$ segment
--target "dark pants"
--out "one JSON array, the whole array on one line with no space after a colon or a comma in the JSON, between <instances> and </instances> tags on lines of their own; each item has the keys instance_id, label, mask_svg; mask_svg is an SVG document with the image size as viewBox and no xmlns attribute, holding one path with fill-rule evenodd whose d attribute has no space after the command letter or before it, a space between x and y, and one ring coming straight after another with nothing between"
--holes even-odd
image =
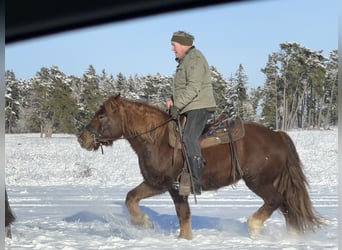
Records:
<instances>
[{"instance_id":1,"label":"dark pants","mask_svg":"<svg viewBox=\"0 0 342 250\"><path fill-rule=\"evenodd\" d=\"M187 118L185 126L183 133L183 140L186 150L188 157L192 157L197 156L201 157L201 150L199 145L198 140L202 133L207 122L210 117L211 113L205 109L199 109L197 110L193 110L189 111L185 114Z\"/></svg>"}]
</instances>

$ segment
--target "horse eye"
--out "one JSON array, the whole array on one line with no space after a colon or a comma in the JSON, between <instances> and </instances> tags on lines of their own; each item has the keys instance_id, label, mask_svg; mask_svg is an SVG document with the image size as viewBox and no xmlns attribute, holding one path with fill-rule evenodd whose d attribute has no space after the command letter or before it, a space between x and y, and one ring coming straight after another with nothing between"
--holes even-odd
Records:
<instances>
[{"instance_id":1,"label":"horse eye","mask_svg":"<svg viewBox=\"0 0 342 250\"><path fill-rule=\"evenodd\" d=\"M101 120L102 120L107 117L103 114L99 114L101 115L98 115L98 119Z\"/></svg>"}]
</instances>

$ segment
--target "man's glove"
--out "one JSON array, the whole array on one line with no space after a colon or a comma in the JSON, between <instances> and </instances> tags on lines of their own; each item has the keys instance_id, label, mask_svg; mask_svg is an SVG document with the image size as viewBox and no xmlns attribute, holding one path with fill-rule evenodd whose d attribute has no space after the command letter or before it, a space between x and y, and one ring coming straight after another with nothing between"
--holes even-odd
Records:
<instances>
[{"instance_id":1,"label":"man's glove","mask_svg":"<svg viewBox=\"0 0 342 250\"><path fill-rule=\"evenodd\" d=\"M173 106L169 109L169 112L172 117L172 118L176 120L177 119L179 115L179 111L177 107Z\"/></svg>"}]
</instances>

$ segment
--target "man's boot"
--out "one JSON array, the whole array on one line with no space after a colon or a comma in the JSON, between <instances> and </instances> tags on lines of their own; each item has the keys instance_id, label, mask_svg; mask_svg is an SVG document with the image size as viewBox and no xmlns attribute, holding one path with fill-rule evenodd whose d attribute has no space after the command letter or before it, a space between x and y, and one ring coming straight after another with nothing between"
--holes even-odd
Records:
<instances>
[{"instance_id":1,"label":"man's boot","mask_svg":"<svg viewBox=\"0 0 342 250\"><path fill-rule=\"evenodd\" d=\"M201 193L201 184L202 168L203 162L201 157L199 156L191 156L193 157L188 157L192 175L192 177L194 185L194 190L192 190L192 185L191 188L192 193L197 193L195 194L200 195Z\"/></svg>"}]
</instances>

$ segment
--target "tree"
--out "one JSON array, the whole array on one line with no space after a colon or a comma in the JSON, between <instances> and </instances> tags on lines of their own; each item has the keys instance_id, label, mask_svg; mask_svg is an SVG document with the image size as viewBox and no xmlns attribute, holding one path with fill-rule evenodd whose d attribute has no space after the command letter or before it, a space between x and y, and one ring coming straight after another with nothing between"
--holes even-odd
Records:
<instances>
[{"instance_id":1,"label":"tree","mask_svg":"<svg viewBox=\"0 0 342 250\"><path fill-rule=\"evenodd\" d=\"M103 96L106 96L114 94L119 92L117 88L117 84L115 79L113 76L113 75L108 76L105 70L102 70L102 72L100 76L99 77L99 87Z\"/></svg>"},{"instance_id":2,"label":"tree","mask_svg":"<svg viewBox=\"0 0 342 250\"><path fill-rule=\"evenodd\" d=\"M248 79L247 75L246 75L243 67L241 63L235 73L236 89L238 98L237 113L243 120L249 120L251 115L251 108L247 95L247 91L246 87Z\"/></svg>"},{"instance_id":3,"label":"tree","mask_svg":"<svg viewBox=\"0 0 342 250\"><path fill-rule=\"evenodd\" d=\"M99 85L100 81L93 66L91 64L83 75L81 79L82 89L83 91L81 95L81 99L78 106L77 119L77 124L81 125L82 124L84 125L90 121L94 114L102 104L104 100L104 97L101 92Z\"/></svg>"},{"instance_id":4,"label":"tree","mask_svg":"<svg viewBox=\"0 0 342 250\"><path fill-rule=\"evenodd\" d=\"M76 116L77 108L77 104L76 100L73 96L72 91L71 81L66 78L65 74L61 72L58 68L51 68L50 71L51 75L52 85L50 89L50 97L48 104L51 115L51 122L53 127L56 132L61 133L75 133L76 129L75 127L76 123L75 119L70 119Z\"/></svg>"},{"instance_id":5,"label":"tree","mask_svg":"<svg viewBox=\"0 0 342 250\"><path fill-rule=\"evenodd\" d=\"M254 121L259 122L259 118L258 118L260 114L258 114L259 110L259 106L261 101L264 94L263 89L259 86L256 88L252 88L249 97L249 101L251 105L252 109L252 114L254 114L254 117L250 117L250 120Z\"/></svg>"},{"instance_id":6,"label":"tree","mask_svg":"<svg viewBox=\"0 0 342 250\"><path fill-rule=\"evenodd\" d=\"M128 85L127 84L127 80L125 76L120 72L120 74L119 72L116 78L116 85L117 91L121 93L122 95L127 96L125 95L129 93Z\"/></svg>"},{"instance_id":7,"label":"tree","mask_svg":"<svg viewBox=\"0 0 342 250\"><path fill-rule=\"evenodd\" d=\"M263 104L263 114L264 122L270 124L272 120L276 123L276 128L280 128L286 130L290 128L301 127L320 127L321 125L323 111L324 89L323 83L324 79L326 58L322 55L322 51L314 51L306 48L296 43L282 43L280 46L280 51L271 55L266 66L262 71L266 76L266 81L264 87L266 99ZM274 116L272 119L272 113Z\"/></svg>"},{"instance_id":8,"label":"tree","mask_svg":"<svg viewBox=\"0 0 342 250\"><path fill-rule=\"evenodd\" d=\"M323 116L323 120L324 124L322 125L326 128L329 128L330 124L337 125L338 119L338 108L337 104L338 102L337 98L338 80L338 54L337 50L332 50L330 54L328 62L326 66L326 72L323 85L324 89Z\"/></svg>"},{"instance_id":9,"label":"tree","mask_svg":"<svg viewBox=\"0 0 342 250\"><path fill-rule=\"evenodd\" d=\"M226 86L225 84L224 94L226 102L223 109L222 109L221 113L225 113L226 114L230 117L234 117L237 116L238 97L236 87L236 82L233 76L230 77L230 78L226 80Z\"/></svg>"},{"instance_id":10,"label":"tree","mask_svg":"<svg viewBox=\"0 0 342 250\"><path fill-rule=\"evenodd\" d=\"M322 127L327 128L331 125L336 125L338 120L337 90L338 86L338 54L336 50L330 52L330 57L326 58L322 55L322 51L314 51L306 48L296 43L281 43L279 51L271 53L265 66L261 70L265 75L265 81L263 86L247 92L247 76L241 63L235 73L226 79L214 66L210 66L212 84L217 105L217 113L225 112L232 117L239 115L245 120L259 121L265 125L278 129L289 129L299 127L307 128ZM93 66L89 65L82 77L67 76L55 66L49 67L43 67L30 79L26 80L16 79L14 72L10 70L6 71L5 118L6 132L40 132L42 136L47 135L53 131L59 133L74 133L88 123L108 95L119 92L127 98L148 100L155 105L165 108L165 102L172 94L172 87L173 77L159 74L140 76L136 75L127 77L120 73L115 77L107 74L104 69L98 76ZM260 119L256 116L260 114Z\"/></svg>"},{"instance_id":11,"label":"tree","mask_svg":"<svg viewBox=\"0 0 342 250\"><path fill-rule=\"evenodd\" d=\"M280 128L281 116L280 112L282 111L281 104L281 91L279 82L280 80L279 74L278 59L278 53L273 53L268 56L268 61L265 67L260 70L266 75L266 79L263 87L264 97L262 101L262 109L261 120L264 125L274 127L272 128L278 129Z\"/></svg>"},{"instance_id":12,"label":"tree","mask_svg":"<svg viewBox=\"0 0 342 250\"><path fill-rule=\"evenodd\" d=\"M226 92L227 83L224 79L222 75L214 66L210 66L211 78L213 88L214 96L216 102L217 108L217 113L221 113L222 111L226 109L230 96Z\"/></svg>"},{"instance_id":13,"label":"tree","mask_svg":"<svg viewBox=\"0 0 342 250\"><path fill-rule=\"evenodd\" d=\"M27 126L30 131L35 132L41 132L41 138L47 129L52 126L51 121L51 114L49 110L49 99L51 98L50 91L52 84L50 76L49 68L43 67L39 71L30 81L30 90L29 94L28 105L25 109L25 113L27 122Z\"/></svg>"},{"instance_id":14,"label":"tree","mask_svg":"<svg viewBox=\"0 0 342 250\"><path fill-rule=\"evenodd\" d=\"M19 119L20 105L19 101L21 97L21 83L20 81L16 79L15 73L13 71L7 70L5 73L5 83L6 87L5 102L5 131L8 133L12 133L14 128L15 128Z\"/></svg>"}]
</instances>

